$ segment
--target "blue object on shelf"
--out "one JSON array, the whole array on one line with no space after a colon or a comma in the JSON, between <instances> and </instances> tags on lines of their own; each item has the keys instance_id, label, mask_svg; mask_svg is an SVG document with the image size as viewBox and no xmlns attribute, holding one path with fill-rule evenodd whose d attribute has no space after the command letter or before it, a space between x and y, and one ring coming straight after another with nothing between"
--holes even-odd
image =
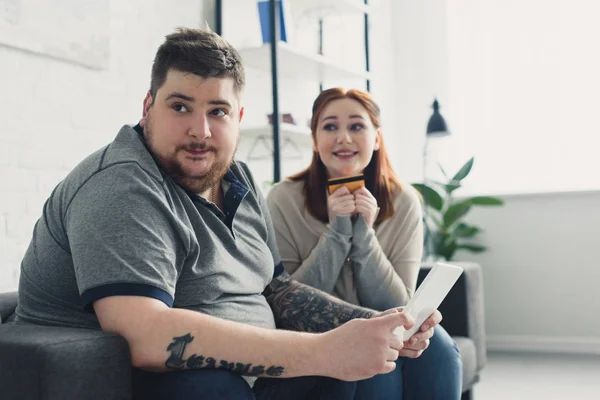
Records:
<instances>
[{"instance_id":1,"label":"blue object on shelf","mask_svg":"<svg viewBox=\"0 0 600 400\"><path fill-rule=\"evenodd\" d=\"M269 1L258 1L258 8L262 35L263 43L270 43L271 39L270 34L270 6ZM286 19L284 15L284 7L286 6L284 0L278 0L276 1L279 11L279 26L280 30L279 35L279 39L284 42L288 42Z\"/></svg>"}]
</instances>

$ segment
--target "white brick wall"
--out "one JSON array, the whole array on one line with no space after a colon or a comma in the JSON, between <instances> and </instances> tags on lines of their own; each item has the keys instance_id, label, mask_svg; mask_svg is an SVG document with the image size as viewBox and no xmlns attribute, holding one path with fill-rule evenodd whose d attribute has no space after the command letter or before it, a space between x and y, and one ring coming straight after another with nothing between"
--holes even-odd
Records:
<instances>
[{"instance_id":1,"label":"white brick wall","mask_svg":"<svg viewBox=\"0 0 600 400\"><path fill-rule=\"evenodd\" d=\"M110 66L108 70L96 71L65 62L0 46L0 92L3 96L0 117L0 292L16 289L18 282L19 265L29 243L33 227L40 214L44 202L56 184L83 158L112 139L121 125L136 122L141 113L142 101L149 84L151 63L157 47L168 33L178 26L203 27L202 0L179 0L175 3L162 0L112 0L111 5L110 34Z\"/></svg>"}]
</instances>

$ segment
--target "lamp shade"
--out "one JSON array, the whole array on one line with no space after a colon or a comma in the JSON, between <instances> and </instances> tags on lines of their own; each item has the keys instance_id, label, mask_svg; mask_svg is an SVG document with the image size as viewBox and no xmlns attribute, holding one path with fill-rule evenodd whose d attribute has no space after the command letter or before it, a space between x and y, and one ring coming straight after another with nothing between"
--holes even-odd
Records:
<instances>
[{"instance_id":1,"label":"lamp shade","mask_svg":"<svg viewBox=\"0 0 600 400\"><path fill-rule=\"evenodd\" d=\"M446 122L442 116L439 111L439 102L435 99L432 106L433 110L433 113L430 118L427 125L427 129L426 133L428 137L437 137L446 136L450 135L450 131L448 130Z\"/></svg>"}]
</instances>

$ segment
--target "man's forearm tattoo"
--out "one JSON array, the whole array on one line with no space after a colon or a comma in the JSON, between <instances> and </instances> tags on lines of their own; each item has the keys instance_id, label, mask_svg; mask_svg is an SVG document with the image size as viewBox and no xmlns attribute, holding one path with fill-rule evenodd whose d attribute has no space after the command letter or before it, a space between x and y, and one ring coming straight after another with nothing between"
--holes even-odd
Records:
<instances>
[{"instance_id":1,"label":"man's forearm tattoo","mask_svg":"<svg viewBox=\"0 0 600 400\"><path fill-rule=\"evenodd\" d=\"M230 362L226 360L221 360L218 362L214 358L201 355L193 354L186 359L183 358L186 346L195 339L189 333L183 336L174 337L172 342L168 345L167 350L171 353L165 364L167 369L181 370L182 369L224 369L241 375L254 376L267 376L274 377L281 376L284 371L284 367L280 366L274 366L266 367L262 365L253 365L249 363Z\"/></svg>"},{"instance_id":2,"label":"man's forearm tattoo","mask_svg":"<svg viewBox=\"0 0 600 400\"><path fill-rule=\"evenodd\" d=\"M265 296L273 311L278 328L309 332L324 332L335 328L355 318L370 318L374 312L342 301L319 290L292 280L288 274L285 273L274 279L264 292Z\"/></svg>"}]
</instances>

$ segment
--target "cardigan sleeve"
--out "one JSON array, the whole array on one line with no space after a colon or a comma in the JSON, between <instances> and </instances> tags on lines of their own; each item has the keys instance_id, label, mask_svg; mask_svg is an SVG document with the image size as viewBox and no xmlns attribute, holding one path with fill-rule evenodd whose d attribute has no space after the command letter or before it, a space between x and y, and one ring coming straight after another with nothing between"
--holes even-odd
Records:
<instances>
[{"instance_id":1,"label":"cardigan sleeve","mask_svg":"<svg viewBox=\"0 0 600 400\"><path fill-rule=\"evenodd\" d=\"M405 305L414 293L423 250L423 226L421 205L418 196L407 188L401 194L395 204L394 215L386 222L395 228L386 232L387 237L378 237L373 229L368 227L364 217L360 214L353 225L352 248L350 254L359 299L362 306L380 310ZM391 250L386 255L379 241L391 241Z\"/></svg>"},{"instance_id":2,"label":"cardigan sleeve","mask_svg":"<svg viewBox=\"0 0 600 400\"><path fill-rule=\"evenodd\" d=\"M304 218L304 203L292 198L294 194L285 191L285 186L275 186L268 194L267 201L273 224L277 243L284 268L295 280L331 294L350 251L352 234L352 224L350 216L338 216L332 224L328 225L328 230L320 236L317 243L306 258L302 259L300 249L307 237L313 234L309 229Z\"/></svg>"}]
</instances>

